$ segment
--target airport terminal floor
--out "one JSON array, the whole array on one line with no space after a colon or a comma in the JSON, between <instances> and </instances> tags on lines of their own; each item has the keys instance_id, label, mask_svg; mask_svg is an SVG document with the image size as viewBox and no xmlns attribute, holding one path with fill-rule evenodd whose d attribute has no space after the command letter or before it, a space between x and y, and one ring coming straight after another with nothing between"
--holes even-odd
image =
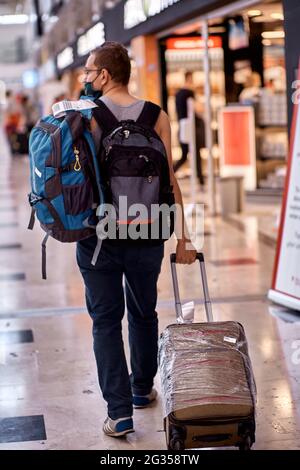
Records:
<instances>
[{"instance_id":1,"label":"airport terminal floor","mask_svg":"<svg viewBox=\"0 0 300 470\"><path fill-rule=\"evenodd\" d=\"M26 230L30 213L27 201L29 169L27 157L11 157L2 135L0 149L0 396L0 449L56 449L157 450L166 448L163 426L163 414L160 397L147 409L134 410L135 432L122 439L114 439L103 434L102 425L106 415L106 406L99 392L92 343L91 321L85 307L83 283L75 261L75 244L62 244L53 240L48 241L48 281L41 280L40 247L43 234L37 223L32 233ZM300 318L269 302L266 295L270 286L274 259L274 247L259 238L254 218L245 216L243 227L218 218L205 218L204 254L215 320L238 320L245 326L257 387L257 428L254 449L300 449L300 365L293 361L294 346L300 331ZM172 238L165 246L165 255L158 285L159 295L157 307L160 331L176 320L168 254L176 247ZM190 266L178 266L178 275L183 301L196 300L196 321L205 321L199 267L196 263ZM189 181L181 178L180 183L185 201L189 200ZM128 354L126 315L123 330L126 349ZM198 192L199 202L205 202L206 194ZM160 379L157 374L155 385L160 393Z\"/></svg>"}]
</instances>

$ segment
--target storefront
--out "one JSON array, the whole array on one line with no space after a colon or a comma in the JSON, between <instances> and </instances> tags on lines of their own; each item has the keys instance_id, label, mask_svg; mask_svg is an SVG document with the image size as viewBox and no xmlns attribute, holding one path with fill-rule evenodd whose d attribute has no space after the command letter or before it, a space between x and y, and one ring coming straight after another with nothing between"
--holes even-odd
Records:
<instances>
[{"instance_id":1,"label":"storefront","mask_svg":"<svg viewBox=\"0 0 300 470\"><path fill-rule=\"evenodd\" d=\"M208 161L215 174L220 175L222 164L220 142L220 109L231 103L238 104L251 98L251 88L259 90L259 98L254 104L255 187L269 191L281 191L284 179L284 170L287 153L287 132L291 114L289 99L293 91L291 87L298 64L297 56L298 48L293 29L289 28L290 23L295 28L295 18L300 16L300 10L296 0L238 0L162 0L158 1L126 0L116 5L113 9L105 11L101 20L104 26L106 40L117 40L126 45L132 57L133 77L130 86L131 91L141 97L158 102L167 110L172 121L175 159L179 154L177 135L177 121L174 103L174 94L183 84L184 71L188 70L193 72L197 100L206 122L212 123L207 128L208 144L201 154L205 172L209 174ZM68 78L74 97L81 87L77 79L87 55L79 55L78 40L73 46L73 64L59 71L59 75L72 75ZM80 41L83 53L89 49L84 47L87 39ZM285 50L289 45L289 50L285 60ZM287 118L287 101L290 109ZM214 191L211 183L210 190L212 195ZM207 99L208 92L212 97ZM230 115L225 118L230 121ZM206 28L207 35L203 34Z\"/></svg>"},{"instance_id":2,"label":"storefront","mask_svg":"<svg viewBox=\"0 0 300 470\"><path fill-rule=\"evenodd\" d=\"M210 65L209 77L211 92L210 106L212 138L212 153L215 174L225 176L241 173L244 177L246 189L253 191L258 188L264 192L281 193L284 184L285 166L288 149L286 88L286 80L284 50L283 12L281 2L259 2L252 7L227 10L226 14L218 13L209 19L208 26L209 37L208 42ZM204 69L205 43L201 35L201 20L176 26L173 31L159 33L159 42L161 53L161 60L166 71L162 76L163 103L167 109L174 128L176 131L175 94L178 89L184 86L184 72L193 71L194 90L200 114L204 114L206 99L204 88L207 77ZM238 112L245 103L253 107L255 119L251 119L245 115L244 109ZM241 124L241 116L247 120L247 133L241 128L237 143L237 121ZM201 155L204 171L207 175L207 149L202 149ZM228 105L234 105L229 113ZM220 116L222 108L227 112Z\"/></svg>"},{"instance_id":3,"label":"storefront","mask_svg":"<svg viewBox=\"0 0 300 470\"><path fill-rule=\"evenodd\" d=\"M174 95L183 84L185 71L192 71L197 99L202 106L204 117L210 116L211 127L209 125L210 144L203 152L204 171L208 173L208 163L211 159L215 174L219 174L222 166L220 143L220 109L229 104L249 104L254 108L253 143L251 150L255 158L249 157L248 165L254 165L251 189L258 188L260 192L280 194L283 186L288 145L288 121L291 115L287 113L287 99L291 94L290 83L298 64L294 52L293 75L291 71L291 60L287 61L289 68L286 72L285 53L285 40L293 43L293 49L297 48L288 27L291 17L284 21L284 14L297 6L292 0L236 1L198 1L188 0L147 2L148 8L139 0L127 0L108 13L116 19L124 15L123 25L115 21L109 28L109 39L118 40L130 46L135 60L138 95L159 102L168 112L172 121L175 155L179 154L176 141L177 129ZM207 76L209 80L211 99L207 101ZM208 28L207 39L203 34L203 27L206 23ZM207 47L209 58L209 72L205 61ZM285 81L288 76L288 87Z\"/></svg>"}]
</instances>

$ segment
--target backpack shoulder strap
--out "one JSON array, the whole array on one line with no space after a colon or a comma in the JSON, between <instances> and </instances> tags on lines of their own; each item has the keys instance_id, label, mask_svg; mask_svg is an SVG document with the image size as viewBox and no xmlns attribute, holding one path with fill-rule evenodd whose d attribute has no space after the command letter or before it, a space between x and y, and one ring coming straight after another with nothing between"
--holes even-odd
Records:
<instances>
[{"instance_id":1,"label":"backpack shoulder strap","mask_svg":"<svg viewBox=\"0 0 300 470\"><path fill-rule=\"evenodd\" d=\"M136 122L139 124L148 126L152 128L154 128L158 118L161 110L160 106L157 105L149 101L146 101L143 108L141 113Z\"/></svg>"},{"instance_id":2,"label":"backpack shoulder strap","mask_svg":"<svg viewBox=\"0 0 300 470\"><path fill-rule=\"evenodd\" d=\"M119 125L119 122L115 116L105 104L102 100L96 100L97 108L93 108L93 115L97 123L104 132L109 132Z\"/></svg>"}]
</instances>

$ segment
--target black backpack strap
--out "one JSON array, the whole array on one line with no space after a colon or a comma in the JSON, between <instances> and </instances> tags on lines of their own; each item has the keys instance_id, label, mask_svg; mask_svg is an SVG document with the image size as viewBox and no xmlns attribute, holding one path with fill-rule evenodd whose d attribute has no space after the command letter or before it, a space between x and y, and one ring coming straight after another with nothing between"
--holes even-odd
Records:
<instances>
[{"instance_id":1,"label":"black backpack strap","mask_svg":"<svg viewBox=\"0 0 300 470\"><path fill-rule=\"evenodd\" d=\"M45 280L47 279L46 266L46 244L48 239L51 234L51 231L48 231L45 236L42 242L42 279Z\"/></svg>"},{"instance_id":2,"label":"black backpack strap","mask_svg":"<svg viewBox=\"0 0 300 470\"><path fill-rule=\"evenodd\" d=\"M141 113L136 122L139 124L148 126L152 128L154 128L158 118L161 110L160 106L157 105L149 101L146 101L143 108Z\"/></svg>"},{"instance_id":3,"label":"black backpack strap","mask_svg":"<svg viewBox=\"0 0 300 470\"><path fill-rule=\"evenodd\" d=\"M97 104L97 108L93 108L92 112L95 119L100 128L106 133L108 133L119 125L119 122L115 116L105 104L102 100L96 100L95 103Z\"/></svg>"},{"instance_id":4,"label":"black backpack strap","mask_svg":"<svg viewBox=\"0 0 300 470\"><path fill-rule=\"evenodd\" d=\"M84 128L83 120L83 116L77 111L68 111L65 119L69 126L73 141L75 141L82 136Z\"/></svg>"}]
</instances>

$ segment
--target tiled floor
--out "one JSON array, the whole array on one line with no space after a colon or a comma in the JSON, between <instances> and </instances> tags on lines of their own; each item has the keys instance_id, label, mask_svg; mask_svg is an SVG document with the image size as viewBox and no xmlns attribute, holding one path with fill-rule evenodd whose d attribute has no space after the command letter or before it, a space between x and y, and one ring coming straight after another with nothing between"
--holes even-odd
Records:
<instances>
[{"instance_id":1,"label":"tiled floor","mask_svg":"<svg viewBox=\"0 0 300 470\"><path fill-rule=\"evenodd\" d=\"M0 449L165 449L161 398L149 409L135 411L134 417L136 432L121 441L103 435L101 427L106 414L106 407L99 393L92 347L91 323L84 306L84 291L76 264L73 244L61 244L53 240L48 242L48 281L41 280L41 243L43 235L37 223L32 233L26 229L30 214L27 203L28 181L28 162L26 158L10 158L1 137L0 184L0 431ZM203 250L207 261L207 270L215 320L239 320L245 326L258 389L256 449L300 449L300 363L297 349L300 339L300 316L272 306L265 298L270 285L275 249L259 239L254 215L254 223L248 221L243 230L217 218L205 218ZM158 308L161 331L174 320L174 307L168 254L174 249L174 240L166 244L165 257L159 282L159 297ZM194 299L196 303L196 320L203 320L204 316L198 264L187 267L179 266L178 273L183 301ZM183 179L179 183L188 196L189 182ZM124 319L124 335L127 353L127 327ZM206 195L199 194L199 200L205 202ZM159 376L155 384L160 391Z\"/></svg>"}]
</instances>

